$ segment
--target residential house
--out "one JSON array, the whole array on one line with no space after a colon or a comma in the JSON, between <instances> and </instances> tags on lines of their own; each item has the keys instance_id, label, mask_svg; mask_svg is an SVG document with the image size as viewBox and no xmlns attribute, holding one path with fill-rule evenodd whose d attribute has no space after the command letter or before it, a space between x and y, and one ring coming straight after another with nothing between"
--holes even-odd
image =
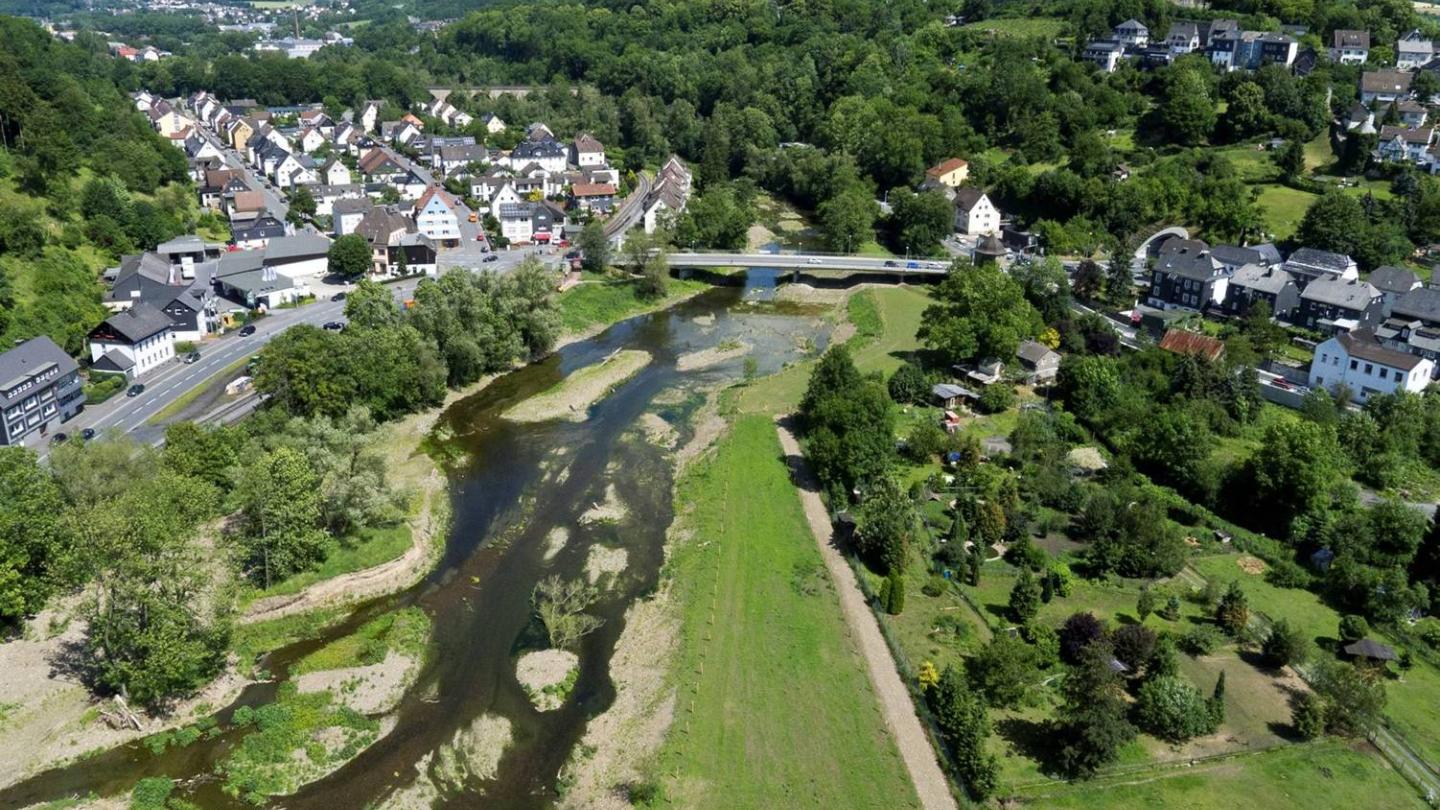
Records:
<instances>
[{"instance_id":1,"label":"residential house","mask_svg":"<svg viewBox=\"0 0 1440 810\"><path fill-rule=\"evenodd\" d=\"M564 214L554 203L546 201L499 205L498 210L498 218L503 236L513 244L548 243L552 238L558 238L563 232Z\"/></svg>"},{"instance_id":2,"label":"residential house","mask_svg":"<svg viewBox=\"0 0 1440 810\"><path fill-rule=\"evenodd\" d=\"M385 182L395 176L402 176L408 173L385 149L374 147L364 153L357 163L357 169L362 177L379 182Z\"/></svg>"},{"instance_id":3,"label":"residential house","mask_svg":"<svg viewBox=\"0 0 1440 810\"><path fill-rule=\"evenodd\" d=\"M337 238L355 232L357 226L376 205L366 196L356 199L345 198L333 202L331 215L333 231Z\"/></svg>"},{"instance_id":4,"label":"residential house","mask_svg":"<svg viewBox=\"0 0 1440 810\"><path fill-rule=\"evenodd\" d=\"M297 133L295 141L300 150L308 155L318 150L328 142L324 136L318 129L307 127Z\"/></svg>"},{"instance_id":5,"label":"residential house","mask_svg":"<svg viewBox=\"0 0 1440 810\"><path fill-rule=\"evenodd\" d=\"M167 314L149 304L138 303L107 318L90 332L88 339L92 367L102 371L125 374L132 378L139 377L173 359L175 338L171 319Z\"/></svg>"},{"instance_id":6,"label":"residential house","mask_svg":"<svg viewBox=\"0 0 1440 810\"><path fill-rule=\"evenodd\" d=\"M392 276L419 275L438 276L438 254L434 242L423 234L408 232L399 236L395 243L386 247L388 272Z\"/></svg>"},{"instance_id":7,"label":"residential house","mask_svg":"<svg viewBox=\"0 0 1440 810\"><path fill-rule=\"evenodd\" d=\"M489 150L484 144L471 144L443 145L437 150L434 160L437 169L446 175L458 174L472 164L486 164L489 159Z\"/></svg>"},{"instance_id":8,"label":"residential house","mask_svg":"<svg viewBox=\"0 0 1440 810\"><path fill-rule=\"evenodd\" d=\"M1422 321L1391 317L1375 329L1376 336L1385 347L1427 359L1437 364L1431 374L1440 374L1440 329L1427 326Z\"/></svg>"},{"instance_id":9,"label":"residential house","mask_svg":"<svg viewBox=\"0 0 1440 810\"><path fill-rule=\"evenodd\" d=\"M24 342L0 354L0 445L18 445L27 436L37 433L44 435L53 426L69 420L84 407L84 393L77 363L47 336L40 336Z\"/></svg>"},{"instance_id":10,"label":"residential house","mask_svg":"<svg viewBox=\"0 0 1440 810\"><path fill-rule=\"evenodd\" d=\"M1263 265L1267 263L1266 259L1261 252L1251 248L1228 245L1218 245L1210 248L1210 255L1227 273L1232 274L1241 267L1247 265Z\"/></svg>"},{"instance_id":11,"label":"residential house","mask_svg":"<svg viewBox=\"0 0 1440 810\"><path fill-rule=\"evenodd\" d=\"M1138 20L1131 18L1113 28L1113 38L1124 46L1140 48L1146 47L1149 43L1149 29Z\"/></svg>"},{"instance_id":12,"label":"residential house","mask_svg":"<svg viewBox=\"0 0 1440 810\"><path fill-rule=\"evenodd\" d=\"M1391 316L1405 320L1418 322L1427 328L1440 329L1440 287L1432 286L1421 286L1401 295L1391 306Z\"/></svg>"},{"instance_id":13,"label":"residential house","mask_svg":"<svg viewBox=\"0 0 1440 810\"><path fill-rule=\"evenodd\" d=\"M1387 394L1402 390L1418 394L1429 385L1434 372L1434 363L1429 359L1384 347L1370 329L1360 329L1353 332L1337 334L1317 346L1309 374L1310 386L1334 392L1343 384L1359 404L1363 404L1376 394Z\"/></svg>"},{"instance_id":14,"label":"residential house","mask_svg":"<svg viewBox=\"0 0 1440 810\"><path fill-rule=\"evenodd\" d=\"M248 143L255 130L255 124L243 118L233 118L226 132L226 140L231 148L238 151L244 149Z\"/></svg>"},{"instance_id":15,"label":"residential house","mask_svg":"<svg viewBox=\"0 0 1440 810\"><path fill-rule=\"evenodd\" d=\"M1281 268L1263 266L1259 264L1247 264L1237 269L1227 285L1227 293L1222 303L1225 313L1237 316L1245 316L1255 305L1264 302L1274 318L1287 321L1300 305L1300 291L1290 274Z\"/></svg>"},{"instance_id":16,"label":"residential house","mask_svg":"<svg viewBox=\"0 0 1440 810\"><path fill-rule=\"evenodd\" d=\"M677 185L666 183L654 186L643 202L642 222L645 233L650 234L674 220L685 208L688 198Z\"/></svg>"},{"instance_id":17,"label":"residential house","mask_svg":"<svg viewBox=\"0 0 1440 810\"><path fill-rule=\"evenodd\" d=\"M234 310L259 310L272 309L295 301L309 293L308 286L266 264L264 250L232 252L224 254L217 260L213 277L216 290L221 297L233 304Z\"/></svg>"},{"instance_id":18,"label":"residential house","mask_svg":"<svg viewBox=\"0 0 1440 810\"><path fill-rule=\"evenodd\" d=\"M1412 129L1394 126L1382 126L1375 157L1382 162L1407 163L1429 163L1429 150L1435 139L1433 129L1429 128Z\"/></svg>"},{"instance_id":19,"label":"residential house","mask_svg":"<svg viewBox=\"0 0 1440 810\"><path fill-rule=\"evenodd\" d=\"M1415 29L1401 36L1397 41L1395 50L1396 68L1403 71L1414 71L1427 63L1436 56L1435 47L1433 41L1425 37L1419 30Z\"/></svg>"},{"instance_id":20,"label":"residential house","mask_svg":"<svg viewBox=\"0 0 1440 810\"><path fill-rule=\"evenodd\" d=\"M329 185L314 185L310 190L316 204L316 215L328 217L333 216L333 208L335 203L344 199L358 199L367 197L364 186L357 184Z\"/></svg>"},{"instance_id":21,"label":"residential house","mask_svg":"<svg viewBox=\"0 0 1440 810\"><path fill-rule=\"evenodd\" d=\"M1301 301L1296 321L1298 325L1327 334L1377 326L1383 319L1383 297L1380 291L1366 281L1355 279L1320 278L1310 282L1301 293Z\"/></svg>"},{"instance_id":22,"label":"residential house","mask_svg":"<svg viewBox=\"0 0 1440 810\"><path fill-rule=\"evenodd\" d=\"M1060 354L1041 343L1033 340L1026 340L1019 344L1016 351L1017 360L1025 371L1027 384L1047 383L1054 380L1057 374L1061 358Z\"/></svg>"},{"instance_id":23,"label":"residential house","mask_svg":"<svg viewBox=\"0 0 1440 810\"><path fill-rule=\"evenodd\" d=\"M228 182L222 193L222 209L233 225L238 222L248 222L266 213L266 205L262 191L250 190L238 176Z\"/></svg>"},{"instance_id":24,"label":"residential house","mask_svg":"<svg viewBox=\"0 0 1440 810\"><path fill-rule=\"evenodd\" d=\"M1330 50L1330 61L1342 64L1363 64L1368 60L1370 45L1370 35L1368 31L1337 29L1332 33L1332 44Z\"/></svg>"},{"instance_id":25,"label":"residential house","mask_svg":"<svg viewBox=\"0 0 1440 810\"><path fill-rule=\"evenodd\" d=\"M365 132L374 132L379 121L379 115L384 103L378 100L370 100L365 102L358 117L358 120Z\"/></svg>"},{"instance_id":26,"label":"residential house","mask_svg":"<svg viewBox=\"0 0 1440 810\"><path fill-rule=\"evenodd\" d=\"M1196 22L1182 20L1173 22L1168 31L1164 44L1172 56L1178 56L1190 53L1199 49L1202 44L1199 28Z\"/></svg>"},{"instance_id":27,"label":"residential house","mask_svg":"<svg viewBox=\"0 0 1440 810\"><path fill-rule=\"evenodd\" d=\"M1344 125L1347 132L1357 132L1361 134L1376 134L1377 130L1375 126L1375 114L1365 105L1357 101L1350 109L1345 121Z\"/></svg>"},{"instance_id":28,"label":"residential house","mask_svg":"<svg viewBox=\"0 0 1440 810\"><path fill-rule=\"evenodd\" d=\"M1359 278L1358 265L1349 256L1307 247L1302 247L1293 252L1285 262L1283 266L1302 290L1313 280L1324 278L1346 280L1353 280Z\"/></svg>"},{"instance_id":29,"label":"residential house","mask_svg":"<svg viewBox=\"0 0 1440 810\"><path fill-rule=\"evenodd\" d=\"M968 162L959 158L949 158L927 169L925 174L927 180L932 180L939 185L951 188L958 188L965 183L969 175Z\"/></svg>"},{"instance_id":30,"label":"residential house","mask_svg":"<svg viewBox=\"0 0 1440 810\"><path fill-rule=\"evenodd\" d=\"M247 250L265 247L271 239L285 236L289 231L285 223L267 213L244 222L232 222L232 244L243 250Z\"/></svg>"},{"instance_id":31,"label":"residential house","mask_svg":"<svg viewBox=\"0 0 1440 810\"><path fill-rule=\"evenodd\" d=\"M1081 54L1082 59L1093 64L1104 73L1112 73L1116 71L1121 59L1125 53L1125 47L1122 43L1112 40L1095 40L1087 43Z\"/></svg>"},{"instance_id":32,"label":"residential house","mask_svg":"<svg viewBox=\"0 0 1440 810\"><path fill-rule=\"evenodd\" d=\"M971 186L962 186L955 191L955 214L954 227L957 232L972 236L997 235L1000 230L1000 213L983 191Z\"/></svg>"},{"instance_id":33,"label":"residential house","mask_svg":"<svg viewBox=\"0 0 1440 810\"><path fill-rule=\"evenodd\" d=\"M1404 295L1422 286L1419 277L1412 271L1394 266L1386 265L1376 269L1369 274L1367 281L1383 295L1383 317L1390 317L1395 304Z\"/></svg>"},{"instance_id":34,"label":"residential house","mask_svg":"<svg viewBox=\"0 0 1440 810\"><path fill-rule=\"evenodd\" d=\"M212 260L220 254L206 251L204 259L188 266L176 263L155 252L124 256L119 266L108 270L105 275L111 286L102 300L106 307L118 312L141 303L159 310L170 319L176 340L195 342L218 329L218 324L211 281Z\"/></svg>"},{"instance_id":35,"label":"residential house","mask_svg":"<svg viewBox=\"0 0 1440 810\"><path fill-rule=\"evenodd\" d=\"M554 133L548 126L540 122L534 122L526 127L526 140L532 141L549 140L554 140Z\"/></svg>"},{"instance_id":36,"label":"residential house","mask_svg":"<svg viewBox=\"0 0 1440 810\"><path fill-rule=\"evenodd\" d=\"M460 203L438 186L432 186L415 203L413 214L419 233L440 244L452 247L458 244L461 237L459 221Z\"/></svg>"},{"instance_id":37,"label":"residential house","mask_svg":"<svg viewBox=\"0 0 1440 810\"><path fill-rule=\"evenodd\" d=\"M587 167L602 166L606 164L606 158L603 145L589 133L580 133L574 140L571 146L571 161L575 165L583 168Z\"/></svg>"},{"instance_id":38,"label":"residential house","mask_svg":"<svg viewBox=\"0 0 1440 810\"><path fill-rule=\"evenodd\" d=\"M238 170L220 169L212 169L205 172L202 179L198 184L201 205L209 210L216 211L222 210L223 205L225 188L232 180L236 180L244 188L243 181L238 180L242 175Z\"/></svg>"},{"instance_id":39,"label":"residential house","mask_svg":"<svg viewBox=\"0 0 1440 810\"><path fill-rule=\"evenodd\" d=\"M1428 108L1414 99L1406 98L1396 103L1396 110L1403 126L1413 129L1423 127L1428 119Z\"/></svg>"},{"instance_id":40,"label":"residential house","mask_svg":"<svg viewBox=\"0 0 1440 810\"><path fill-rule=\"evenodd\" d=\"M517 145L506 159L506 163L514 170L521 170L533 163L549 172L560 173L565 170L569 155L569 149L552 138L544 138L537 140L527 140Z\"/></svg>"},{"instance_id":41,"label":"residential house","mask_svg":"<svg viewBox=\"0 0 1440 810\"><path fill-rule=\"evenodd\" d=\"M589 183L576 183L571 188L571 198L577 208L595 213L609 213L615 202L616 190L615 186L609 184Z\"/></svg>"},{"instance_id":42,"label":"residential house","mask_svg":"<svg viewBox=\"0 0 1440 810\"><path fill-rule=\"evenodd\" d=\"M336 157L332 156L322 164L317 173L319 182L324 185L331 186L341 186L350 185L352 181L351 173L347 166Z\"/></svg>"},{"instance_id":43,"label":"residential house","mask_svg":"<svg viewBox=\"0 0 1440 810\"><path fill-rule=\"evenodd\" d=\"M1361 102L1374 109L1376 104L1388 104L1406 98L1410 95L1410 88L1413 74L1394 70L1363 71L1361 78Z\"/></svg>"},{"instance_id":44,"label":"residential house","mask_svg":"<svg viewBox=\"0 0 1440 810\"><path fill-rule=\"evenodd\" d=\"M479 118L481 123L489 134L497 134L504 131L507 127L504 121L493 113L482 113Z\"/></svg>"},{"instance_id":45,"label":"residential house","mask_svg":"<svg viewBox=\"0 0 1440 810\"><path fill-rule=\"evenodd\" d=\"M1269 64L1291 65L1298 53L1298 41L1288 35L1269 32L1231 30L1214 33L1209 42L1207 50L1212 63L1228 71L1244 69L1254 70Z\"/></svg>"},{"instance_id":46,"label":"residential house","mask_svg":"<svg viewBox=\"0 0 1440 810\"><path fill-rule=\"evenodd\" d=\"M1229 279L1234 272L1216 258L1209 247L1202 241L1175 238L1167 241L1161 248L1152 268L1150 288L1146 301L1147 305L1163 309L1185 309L1201 311L1225 301Z\"/></svg>"}]
</instances>

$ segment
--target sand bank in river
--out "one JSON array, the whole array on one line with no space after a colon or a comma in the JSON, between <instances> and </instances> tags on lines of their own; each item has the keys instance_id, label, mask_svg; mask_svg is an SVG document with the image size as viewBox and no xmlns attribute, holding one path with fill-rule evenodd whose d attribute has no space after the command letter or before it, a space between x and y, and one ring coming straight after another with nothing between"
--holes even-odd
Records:
<instances>
[{"instance_id":1,"label":"sand bank in river","mask_svg":"<svg viewBox=\"0 0 1440 810\"><path fill-rule=\"evenodd\" d=\"M636 374L652 361L649 352L635 350L622 350L598 363L576 370L551 389L531 397L506 410L502 415L506 419L518 422L538 422L559 419L584 420L590 407L601 400L614 388Z\"/></svg>"},{"instance_id":2,"label":"sand bank in river","mask_svg":"<svg viewBox=\"0 0 1440 810\"><path fill-rule=\"evenodd\" d=\"M517 660L516 669L517 679L537 709L542 712L560 708L569 692L567 681L573 686L572 674L578 670L579 660L576 654L563 650L549 649L525 653Z\"/></svg>"},{"instance_id":3,"label":"sand bank in river","mask_svg":"<svg viewBox=\"0 0 1440 810\"><path fill-rule=\"evenodd\" d=\"M745 355L751 350L751 346L741 342L731 342L699 351L687 353L677 357L676 369L683 372L710 367Z\"/></svg>"},{"instance_id":4,"label":"sand bank in river","mask_svg":"<svg viewBox=\"0 0 1440 810\"><path fill-rule=\"evenodd\" d=\"M395 708L418 673L418 659L390 652L383 661L377 664L311 672L300 675L294 680L300 693L328 690L340 701L361 714L374 715L389 712Z\"/></svg>"}]
</instances>

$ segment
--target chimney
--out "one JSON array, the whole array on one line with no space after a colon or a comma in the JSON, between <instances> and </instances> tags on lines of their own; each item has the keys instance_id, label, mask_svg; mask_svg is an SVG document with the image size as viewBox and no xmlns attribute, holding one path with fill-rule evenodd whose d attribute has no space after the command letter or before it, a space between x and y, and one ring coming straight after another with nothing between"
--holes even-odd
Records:
<instances>
[{"instance_id":1,"label":"chimney","mask_svg":"<svg viewBox=\"0 0 1440 810\"><path fill-rule=\"evenodd\" d=\"M168 272L167 281L167 285L175 285L178 283L176 274L177 268L175 264L170 264Z\"/></svg>"}]
</instances>

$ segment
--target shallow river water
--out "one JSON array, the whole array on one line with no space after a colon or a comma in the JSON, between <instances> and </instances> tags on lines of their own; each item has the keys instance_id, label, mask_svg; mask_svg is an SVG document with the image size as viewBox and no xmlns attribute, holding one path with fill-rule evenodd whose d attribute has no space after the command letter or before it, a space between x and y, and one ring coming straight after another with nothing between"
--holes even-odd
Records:
<instances>
[{"instance_id":1,"label":"shallow river water","mask_svg":"<svg viewBox=\"0 0 1440 810\"><path fill-rule=\"evenodd\" d=\"M677 356L738 340L750 345L759 375L767 374L825 345L830 327L804 308L756 302L773 279L756 273L747 288L716 288L669 310L624 321L591 339L572 344L545 360L501 377L477 394L451 406L440 419L460 460L451 467L453 526L443 559L431 576L404 593L362 604L343 622L315 638L278 650L264 664L282 682L291 663L386 611L417 604L434 620L434 654L395 712L395 728L334 773L272 803L287 808L356 808L383 805L385 798L421 777L419 764L485 713L509 720L513 736L493 779L443 791L438 807L544 808L556 800L556 778L590 719L608 708L614 693L607 666L631 602L655 588L671 515L672 462L664 451L645 439L638 423L647 410L658 414L685 435L701 389L742 376L743 358L688 372L676 370ZM530 600L535 583L551 575L582 578L590 547L595 543L626 549L629 564L590 611L605 622L579 644L580 672L570 698L557 711L537 712L515 677L515 656L542 643L543 630L533 618ZM247 730L241 728L157 755L138 742L39 775L0 792L0 807L21 807L72 795L126 793L141 777L165 775L181 783L177 794L207 808L248 806L222 792L216 768ZM654 362L598 403L585 421L515 424L499 417L505 409L621 348L649 351ZM580 517L614 491L628 514L617 522L582 524ZM216 715L224 728L235 708L272 701L277 685L272 682L248 687L237 702ZM570 541L547 561L544 540L557 526L570 531Z\"/></svg>"}]
</instances>

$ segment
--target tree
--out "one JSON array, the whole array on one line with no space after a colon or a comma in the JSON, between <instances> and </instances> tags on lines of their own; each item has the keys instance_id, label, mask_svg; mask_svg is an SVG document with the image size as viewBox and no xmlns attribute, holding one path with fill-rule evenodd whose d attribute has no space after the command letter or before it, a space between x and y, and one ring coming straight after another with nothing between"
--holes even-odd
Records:
<instances>
[{"instance_id":1,"label":"tree","mask_svg":"<svg viewBox=\"0 0 1440 810\"><path fill-rule=\"evenodd\" d=\"M302 453L292 448L280 447L257 458L244 472L239 489L242 506L243 527L238 538L245 573L261 587L268 588L275 582L313 566L323 559L328 549L329 539L321 529L322 516L318 477Z\"/></svg>"},{"instance_id":2,"label":"tree","mask_svg":"<svg viewBox=\"0 0 1440 810\"><path fill-rule=\"evenodd\" d=\"M1220 627L1233 636L1240 634L1248 624L1249 618L1249 611L1248 600L1237 582L1232 580L1221 598L1215 612L1216 620Z\"/></svg>"},{"instance_id":3,"label":"tree","mask_svg":"<svg viewBox=\"0 0 1440 810\"><path fill-rule=\"evenodd\" d=\"M1323 699L1325 725L1327 731L1338 736L1353 737L1363 736L1374 730L1380 723L1386 700L1384 683L1352 665L1331 661L1322 661L1314 668L1313 683L1316 691Z\"/></svg>"},{"instance_id":4,"label":"tree","mask_svg":"<svg viewBox=\"0 0 1440 810\"><path fill-rule=\"evenodd\" d=\"M941 352L949 363L1011 357L1020 341L1038 334L1043 327L1039 314L1025 298L1023 288L995 265L967 266L957 261L934 293L935 304L925 310L918 336L926 345Z\"/></svg>"},{"instance_id":5,"label":"tree","mask_svg":"<svg viewBox=\"0 0 1440 810\"><path fill-rule=\"evenodd\" d=\"M858 483L880 477L891 463L894 453L894 415L888 394L879 383L863 379L843 344L827 350L813 371L799 409L805 440L806 457L826 490L852 491Z\"/></svg>"},{"instance_id":6,"label":"tree","mask_svg":"<svg viewBox=\"0 0 1440 810\"><path fill-rule=\"evenodd\" d=\"M1060 746L1059 759L1063 769L1072 775L1087 776L1114 760L1123 746L1135 737L1135 729L1126 718L1127 710L1118 675L1111 666L1112 650L1108 644L1101 642L1086 647L1079 662L1069 667L1061 683L1063 702L1057 713L1055 733Z\"/></svg>"},{"instance_id":7,"label":"tree","mask_svg":"<svg viewBox=\"0 0 1440 810\"><path fill-rule=\"evenodd\" d=\"M357 278L367 273L372 266L371 247L363 236L351 233L340 237L331 244L327 253L327 273L349 279Z\"/></svg>"},{"instance_id":8,"label":"tree","mask_svg":"<svg viewBox=\"0 0 1440 810\"><path fill-rule=\"evenodd\" d=\"M1283 618L1274 623L1262 643L1261 651L1264 659L1269 666L1279 668L1303 662L1308 656L1310 648L1310 641L1299 628L1293 627Z\"/></svg>"},{"instance_id":9,"label":"tree","mask_svg":"<svg viewBox=\"0 0 1440 810\"><path fill-rule=\"evenodd\" d=\"M890 396L895 402L903 404L921 404L927 401L930 393L930 387L923 372L916 364L906 362L897 368L888 381L887 386Z\"/></svg>"},{"instance_id":10,"label":"tree","mask_svg":"<svg viewBox=\"0 0 1440 810\"><path fill-rule=\"evenodd\" d=\"M1036 649L1013 635L1002 633L996 635L985 647L966 661L966 672L971 685L987 699L991 705L1002 708L1011 708L1021 704L1038 677Z\"/></svg>"},{"instance_id":11,"label":"tree","mask_svg":"<svg viewBox=\"0 0 1440 810\"><path fill-rule=\"evenodd\" d=\"M361 279L347 296L344 311L350 327L360 329L374 329L399 327L401 320L401 311L390 289L370 279Z\"/></svg>"},{"instance_id":12,"label":"tree","mask_svg":"<svg viewBox=\"0 0 1440 810\"><path fill-rule=\"evenodd\" d=\"M1268 129L1271 113L1266 104L1264 89L1253 81L1243 81L1236 85L1229 95L1225 123L1238 141L1260 134Z\"/></svg>"},{"instance_id":13,"label":"tree","mask_svg":"<svg viewBox=\"0 0 1440 810\"><path fill-rule=\"evenodd\" d=\"M1206 701L1195 687L1177 677L1168 676L1147 680L1141 687L1137 701L1137 718L1143 728L1158 737L1173 742L1182 742L1197 736L1212 733L1216 727Z\"/></svg>"},{"instance_id":14,"label":"tree","mask_svg":"<svg viewBox=\"0 0 1440 810\"><path fill-rule=\"evenodd\" d=\"M869 559L880 564L883 570L890 573L903 571L916 519L913 504L897 479L891 475L883 475L873 481L858 511L856 525L855 540L858 550Z\"/></svg>"},{"instance_id":15,"label":"tree","mask_svg":"<svg viewBox=\"0 0 1440 810\"><path fill-rule=\"evenodd\" d=\"M875 201L865 188L854 182L820 204L817 210L821 232L830 248L835 251L852 252L874 237L874 224L878 211Z\"/></svg>"},{"instance_id":16,"label":"tree","mask_svg":"<svg viewBox=\"0 0 1440 810\"><path fill-rule=\"evenodd\" d=\"M1009 607L1012 615L1016 621L1022 624L1029 622L1038 612L1040 604L1041 589L1029 569L1022 567L1009 595Z\"/></svg>"},{"instance_id":17,"label":"tree","mask_svg":"<svg viewBox=\"0 0 1440 810\"><path fill-rule=\"evenodd\" d=\"M1303 740L1314 740L1324 733L1326 724L1323 698L1316 693L1307 691L1298 693L1292 700L1292 723L1296 732Z\"/></svg>"},{"instance_id":18,"label":"tree","mask_svg":"<svg viewBox=\"0 0 1440 810\"><path fill-rule=\"evenodd\" d=\"M1171 69L1159 107L1159 120L1169 138L1183 145L1192 146L1201 144L1207 139L1216 122L1215 104L1205 77L1195 68L1178 65Z\"/></svg>"},{"instance_id":19,"label":"tree","mask_svg":"<svg viewBox=\"0 0 1440 810\"><path fill-rule=\"evenodd\" d=\"M1296 237L1297 242L1315 248L1353 256L1357 251L1360 241L1369 230L1369 223L1360 201L1351 195L1339 190L1330 190L1312 203L1306 211L1297 230Z\"/></svg>"},{"instance_id":20,"label":"tree","mask_svg":"<svg viewBox=\"0 0 1440 810\"><path fill-rule=\"evenodd\" d=\"M1153 658L1158 637L1156 633L1143 625L1127 624L1116 629L1110 636L1116 658L1127 666L1132 675L1141 671Z\"/></svg>"},{"instance_id":21,"label":"tree","mask_svg":"<svg viewBox=\"0 0 1440 810\"><path fill-rule=\"evenodd\" d=\"M1164 618L1171 621L1178 621L1181 614L1181 603L1179 598L1175 593L1167 597L1165 606L1161 613Z\"/></svg>"},{"instance_id":22,"label":"tree","mask_svg":"<svg viewBox=\"0 0 1440 810\"><path fill-rule=\"evenodd\" d=\"M903 612L905 603L905 582L903 572L899 567L891 569L890 573L886 580L888 585L884 607L887 613L891 615L898 615Z\"/></svg>"},{"instance_id":23,"label":"tree","mask_svg":"<svg viewBox=\"0 0 1440 810\"><path fill-rule=\"evenodd\" d=\"M1304 148L1304 144L1297 139L1292 138L1287 140L1273 155L1273 160L1284 178L1293 180L1300 177L1304 173L1306 166Z\"/></svg>"},{"instance_id":24,"label":"tree","mask_svg":"<svg viewBox=\"0 0 1440 810\"><path fill-rule=\"evenodd\" d=\"M1094 643L1105 640L1108 632L1105 623L1089 612L1077 612L1068 617L1062 626L1059 634L1061 659L1070 664L1076 664L1081 660L1084 650Z\"/></svg>"},{"instance_id":25,"label":"tree","mask_svg":"<svg viewBox=\"0 0 1440 810\"><path fill-rule=\"evenodd\" d=\"M289 198L286 218L291 224L299 225L315 216L317 208L316 201L308 187L303 185L295 188Z\"/></svg>"},{"instance_id":26,"label":"tree","mask_svg":"<svg viewBox=\"0 0 1440 810\"><path fill-rule=\"evenodd\" d=\"M1364 617L1356 615L1347 615L1342 617L1339 623L1339 634L1341 641L1348 644L1365 638L1369 633L1369 626Z\"/></svg>"},{"instance_id":27,"label":"tree","mask_svg":"<svg viewBox=\"0 0 1440 810\"><path fill-rule=\"evenodd\" d=\"M645 300L657 300L665 297L668 290L669 268L668 261L664 253L658 251L645 261L636 289L638 296Z\"/></svg>"},{"instance_id":28,"label":"tree","mask_svg":"<svg viewBox=\"0 0 1440 810\"><path fill-rule=\"evenodd\" d=\"M1156 603L1155 594L1149 585L1147 584L1142 586L1140 593L1137 599L1136 614L1142 625L1150 614L1155 613Z\"/></svg>"},{"instance_id":29,"label":"tree","mask_svg":"<svg viewBox=\"0 0 1440 810\"><path fill-rule=\"evenodd\" d=\"M983 801L995 791L998 779L998 761L994 754L987 753L990 726L985 704L970 692L960 671L952 665L947 667L932 691L930 701L938 727L955 763L957 775L973 799Z\"/></svg>"},{"instance_id":30,"label":"tree","mask_svg":"<svg viewBox=\"0 0 1440 810\"><path fill-rule=\"evenodd\" d=\"M1268 427L1262 437L1261 446L1251 455L1246 468L1251 498L1263 527L1281 536L1287 534L1292 521L1321 507L1335 485L1342 477L1339 449L1332 434L1322 425L1297 420Z\"/></svg>"},{"instance_id":31,"label":"tree","mask_svg":"<svg viewBox=\"0 0 1440 810\"><path fill-rule=\"evenodd\" d=\"M583 269L593 273L603 273L610 264L612 249L610 241L605 232L603 223L597 220L592 220L583 227L577 241L577 246L581 252Z\"/></svg>"},{"instance_id":32,"label":"tree","mask_svg":"<svg viewBox=\"0 0 1440 810\"><path fill-rule=\"evenodd\" d=\"M0 447L0 625L13 623L40 610L53 589L61 580L61 569L71 555L71 541L60 520L64 505L60 487L50 473L40 465L34 453L22 447Z\"/></svg>"},{"instance_id":33,"label":"tree","mask_svg":"<svg viewBox=\"0 0 1440 810\"><path fill-rule=\"evenodd\" d=\"M901 190L890 194L890 203L892 208L893 246L907 254L928 255L939 249L941 241L954 231L954 207L944 195L937 191L917 193Z\"/></svg>"},{"instance_id":34,"label":"tree","mask_svg":"<svg viewBox=\"0 0 1440 810\"><path fill-rule=\"evenodd\" d=\"M552 649L572 649L579 640L602 625L604 620L584 612L598 597L598 590L579 579L565 580L556 575L547 578L536 585L532 595L532 607L546 630Z\"/></svg>"}]
</instances>

